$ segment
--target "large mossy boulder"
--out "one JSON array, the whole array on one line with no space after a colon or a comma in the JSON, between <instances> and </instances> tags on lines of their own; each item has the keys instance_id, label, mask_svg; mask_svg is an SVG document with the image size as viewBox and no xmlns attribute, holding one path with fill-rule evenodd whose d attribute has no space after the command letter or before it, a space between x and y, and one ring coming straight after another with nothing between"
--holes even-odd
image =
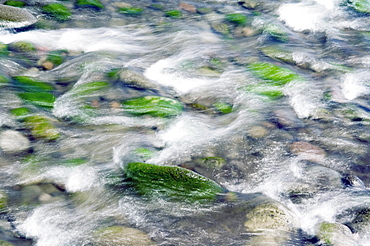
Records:
<instances>
[{"instance_id":1,"label":"large mossy boulder","mask_svg":"<svg viewBox=\"0 0 370 246\"><path fill-rule=\"evenodd\" d=\"M93 233L93 240L95 244L102 246L119 246L123 245L128 246L143 246L156 245L149 237L147 234L137 229L118 225L114 225L116 226L111 226L106 228L102 228L97 230Z\"/></svg>"},{"instance_id":2,"label":"large mossy boulder","mask_svg":"<svg viewBox=\"0 0 370 246\"><path fill-rule=\"evenodd\" d=\"M226 190L213 181L187 169L175 166L160 166L151 164L134 162L127 164L124 168L125 184L129 187L136 193L145 197L168 199L173 201L196 202L208 202L215 201L218 195L226 192Z\"/></svg>"},{"instance_id":3,"label":"large mossy boulder","mask_svg":"<svg viewBox=\"0 0 370 246\"><path fill-rule=\"evenodd\" d=\"M60 133L58 129L56 128L52 122L52 120L44 116L40 115L32 115L34 116L29 116L24 119L25 124L28 129L30 129L32 136L37 139L40 139L48 141L52 141L57 139L60 137Z\"/></svg>"},{"instance_id":4,"label":"large mossy boulder","mask_svg":"<svg viewBox=\"0 0 370 246\"><path fill-rule=\"evenodd\" d=\"M47 14L51 17L59 21L65 21L70 19L72 14L70 9L63 5L64 4L56 3L51 3L42 7L42 11Z\"/></svg>"},{"instance_id":5,"label":"large mossy boulder","mask_svg":"<svg viewBox=\"0 0 370 246\"><path fill-rule=\"evenodd\" d=\"M180 102L174 99L158 96L145 96L147 97L142 97L130 99L122 102L122 106L125 112L132 115L138 116L145 115L149 115L155 117L169 117L176 116L182 113L183 109L183 104Z\"/></svg>"},{"instance_id":6,"label":"large mossy boulder","mask_svg":"<svg viewBox=\"0 0 370 246\"><path fill-rule=\"evenodd\" d=\"M356 246L358 245L350 229L346 226L342 224L336 223L323 222L318 225L317 231L317 235L318 237L324 245L333 246Z\"/></svg>"},{"instance_id":7,"label":"large mossy boulder","mask_svg":"<svg viewBox=\"0 0 370 246\"><path fill-rule=\"evenodd\" d=\"M10 6L0 4L0 23L4 25L6 27L14 28L18 28L28 26L33 24L37 22L37 20L28 10L21 8Z\"/></svg>"},{"instance_id":8,"label":"large mossy boulder","mask_svg":"<svg viewBox=\"0 0 370 246\"><path fill-rule=\"evenodd\" d=\"M8 45L8 48L10 51L22 53L31 53L36 51L36 47L32 43L25 41L15 41L17 42L13 42Z\"/></svg>"}]
</instances>

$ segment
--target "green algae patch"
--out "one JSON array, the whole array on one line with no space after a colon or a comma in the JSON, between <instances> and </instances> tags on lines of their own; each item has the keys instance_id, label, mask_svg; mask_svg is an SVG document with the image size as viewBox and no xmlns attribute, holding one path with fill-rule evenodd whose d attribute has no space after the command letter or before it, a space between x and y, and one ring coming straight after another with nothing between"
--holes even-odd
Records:
<instances>
[{"instance_id":1,"label":"green algae patch","mask_svg":"<svg viewBox=\"0 0 370 246\"><path fill-rule=\"evenodd\" d=\"M38 115L34 115L36 116L30 116L25 118L24 121L27 128L30 129L32 136L37 139L40 139L48 141L52 141L58 139L60 136L59 130L53 125L50 119L44 116Z\"/></svg>"},{"instance_id":2,"label":"green algae patch","mask_svg":"<svg viewBox=\"0 0 370 246\"><path fill-rule=\"evenodd\" d=\"M110 85L110 83L105 81L95 81L91 82L78 85L76 85L73 89L73 90L77 95L82 96L87 96L95 92L108 88Z\"/></svg>"},{"instance_id":3,"label":"green algae patch","mask_svg":"<svg viewBox=\"0 0 370 246\"><path fill-rule=\"evenodd\" d=\"M0 190L0 213L5 211L7 209L8 203L8 196L6 192L2 190Z\"/></svg>"},{"instance_id":4,"label":"green algae patch","mask_svg":"<svg viewBox=\"0 0 370 246\"><path fill-rule=\"evenodd\" d=\"M227 114L232 112L233 110L233 105L232 105L228 103L221 102L217 102L214 104L213 105L217 111L223 114Z\"/></svg>"},{"instance_id":5,"label":"green algae patch","mask_svg":"<svg viewBox=\"0 0 370 246\"><path fill-rule=\"evenodd\" d=\"M28 76L16 76L14 77L13 77L16 86L26 91L51 91L54 89L52 85L49 84L38 80L32 77Z\"/></svg>"},{"instance_id":6,"label":"green algae patch","mask_svg":"<svg viewBox=\"0 0 370 246\"><path fill-rule=\"evenodd\" d=\"M51 62L56 66L57 66L63 63L65 59L65 54L66 56L67 52L66 50L56 50L48 53L47 58L46 60Z\"/></svg>"},{"instance_id":7,"label":"green algae patch","mask_svg":"<svg viewBox=\"0 0 370 246\"><path fill-rule=\"evenodd\" d=\"M279 86L273 86L267 87L264 85L259 84L255 85L251 85L246 87L245 89L248 93L249 92L262 96L266 97L271 100L276 100L282 97L284 97L284 94L281 87Z\"/></svg>"},{"instance_id":8,"label":"green algae patch","mask_svg":"<svg viewBox=\"0 0 370 246\"><path fill-rule=\"evenodd\" d=\"M356 11L362 13L370 13L370 2L367 0L348 0L347 3L347 5Z\"/></svg>"},{"instance_id":9,"label":"green algae patch","mask_svg":"<svg viewBox=\"0 0 370 246\"><path fill-rule=\"evenodd\" d=\"M65 21L70 19L72 14L70 10L65 6L59 3L50 3L52 4L48 4L42 7L42 11L50 16L55 19L59 21Z\"/></svg>"},{"instance_id":10,"label":"green algae patch","mask_svg":"<svg viewBox=\"0 0 370 246\"><path fill-rule=\"evenodd\" d=\"M20 119L22 119L31 113L29 109L24 107L19 107L21 108L15 108L10 110L10 114Z\"/></svg>"},{"instance_id":11,"label":"green algae patch","mask_svg":"<svg viewBox=\"0 0 370 246\"><path fill-rule=\"evenodd\" d=\"M55 100L56 99L54 95L50 93L46 92L21 92L23 93L18 93L18 96L23 100L28 103L30 103L36 106L42 107L45 108L53 108Z\"/></svg>"},{"instance_id":12,"label":"green algae patch","mask_svg":"<svg viewBox=\"0 0 370 246\"><path fill-rule=\"evenodd\" d=\"M144 148L138 148L134 150L135 155L136 155L140 158L144 160L150 159L150 158L154 156L154 152L152 150Z\"/></svg>"},{"instance_id":13,"label":"green algae patch","mask_svg":"<svg viewBox=\"0 0 370 246\"><path fill-rule=\"evenodd\" d=\"M169 17L177 19L182 17L183 15L181 11L179 10L169 10L165 11L165 16L168 17Z\"/></svg>"},{"instance_id":14,"label":"green algae patch","mask_svg":"<svg viewBox=\"0 0 370 246\"><path fill-rule=\"evenodd\" d=\"M87 163L87 160L83 158L76 158L72 159L68 159L61 162L64 166L71 167L79 166L84 164Z\"/></svg>"},{"instance_id":15,"label":"green algae patch","mask_svg":"<svg viewBox=\"0 0 370 246\"><path fill-rule=\"evenodd\" d=\"M137 116L145 115L149 115L155 117L169 117L176 116L182 113L183 109L183 104L176 100L169 98L157 96L147 96L145 97L135 98L127 100L122 103L123 108L126 113Z\"/></svg>"},{"instance_id":16,"label":"green algae patch","mask_svg":"<svg viewBox=\"0 0 370 246\"><path fill-rule=\"evenodd\" d=\"M225 192L226 190L213 181L191 171L180 167L172 166L160 166L151 164L134 162L135 163L130 163L125 166L124 171L125 181L128 186L132 188L134 192L142 196L162 198L177 201L191 202L200 201L215 201L218 195Z\"/></svg>"},{"instance_id":17,"label":"green algae patch","mask_svg":"<svg viewBox=\"0 0 370 246\"><path fill-rule=\"evenodd\" d=\"M0 43L0 56L8 56L9 54L8 45L1 42Z\"/></svg>"},{"instance_id":18,"label":"green algae patch","mask_svg":"<svg viewBox=\"0 0 370 246\"><path fill-rule=\"evenodd\" d=\"M247 22L247 17L244 15L240 13L235 13L231 14L227 14L225 17L226 20L237 25L241 25L242 26L246 24Z\"/></svg>"},{"instance_id":19,"label":"green algae patch","mask_svg":"<svg viewBox=\"0 0 370 246\"><path fill-rule=\"evenodd\" d=\"M7 0L9 1L5 1L4 4L5 5L16 7L23 7L27 4L25 2L13 0Z\"/></svg>"},{"instance_id":20,"label":"green algae patch","mask_svg":"<svg viewBox=\"0 0 370 246\"><path fill-rule=\"evenodd\" d=\"M270 63L262 62L258 62L256 63L248 64L247 69L252 72L252 74L259 78L263 79L269 82L269 84L273 85L278 86L284 85L292 81L297 80L302 80L302 77L295 73L289 69L278 66Z\"/></svg>"},{"instance_id":21,"label":"green algae patch","mask_svg":"<svg viewBox=\"0 0 370 246\"><path fill-rule=\"evenodd\" d=\"M88 7L98 9L102 9L106 7L98 0L77 0L76 2L76 6L79 7Z\"/></svg>"},{"instance_id":22,"label":"green algae patch","mask_svg":"<svg viewBox=\"0 0 370 246\"><path fill-rule=\"evenodd\" d=\"M0 74L0 87L6 85L10 82L10 78L7 77L7 76Z\"/></svg>"},{"instance_id":23,"label":"green algae patch","mask_svg":"<svg viewBox=\"0 0 370 246\"><path fill-rule=\"evenodd\" d=\"M280 48L272 46L268 46L270 47L265 47L261 49L261 52L266 56L271 58L275 60L278 60L284 62L288 64L295 65L296 63L293 58L293 53L289 51L280 49Z\"/></svg>"},{"instance_id":24,"label":"green algae patch","mask_svg":"<svg viewBox=\"0 0 370 246\"><path fill-rule=\"evenodd\" d=\"M19 41L11 43L8 45L8 49L15 52L32 52L36 51L36 47L32 43L25 41Z\"/></svg>"},{"instance_id":25,"label":"green algae patch","mask_svg":"<svg viewBox=\"0 0 370 246\"><path fill-rule=\"evenodd\" d=\"M287 32L281 27L277 25L273 24L269 24L264 28L264 32L269 35L269 37L277 41L282 42L286 42L289 40L289 36Z\"/></svg>"},{"instance_id":26,"label":"green algae patch","mask_svg":"<svg viewBox=\"0 0 370 246\"><path fill-rule=\"evenodd\" d=\"M135 16L136 15L140 15L143 11L143 9L135 7L123 7L119 9L118 12L123 14Z\"/></svg>"}]
</instances>

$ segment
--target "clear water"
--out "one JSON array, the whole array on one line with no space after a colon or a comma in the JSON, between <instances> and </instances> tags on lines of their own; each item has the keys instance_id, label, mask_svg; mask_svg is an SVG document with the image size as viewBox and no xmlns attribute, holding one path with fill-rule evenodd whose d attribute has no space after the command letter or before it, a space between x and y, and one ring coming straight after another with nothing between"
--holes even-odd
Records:
<instances>
[{"instance_id":1,"label":"clear water","mask_svg":"<svg viewBox=\"0 0 370 246\"><path fill-rule=\"evenodd\" d=\"M184 17L180 19L165 17L162 11L147 7L154 3L163 5L167 9L180 9L178 1L132 1L131 5L144 6L144 14L137 16L127 16L117 13L112 2L104 2L109 8L100 12L92 10L75 10L72 20L60 23L48 20L44 14L38 14L39 20L50 24L46 29L36 27L20 31L0 29L0 41L7 44L17 41L28 41L37 45L40 56L50 50L68 50L71 54L68 61L50 70L34 69L16 60L1 58L0 72L7 74L27 74L52 83L63 80L74 86L102 79L111 68L126 67L134 69L151 81L152 90L138 90L122 86L115 87L104 94L86 97L88 102L99 101L98 113L88 117L84 124L76 124L63 120L67 117L82 115L78 101L74 99L69 87L60 90L52 111L43 113L57 120L62 137L54 142L32 141L32 156L10 156L1 152L0 159L1 187L11 196L10 213L13 219L11 229L3 217L3 230L16 231L23 238L5 239L17 245L57 246L76 245L93 245L93 233L97 228L118 224L127 225L144 231L159 245L252 245L251 237L240 222L242 202L230 206L227 202L206 206L197 206L165 201L148 202L109 188L109 174L118 170L128 162L140 160L132 152L138 148L147 148L155 152L146 162L161 165L176 165L188 167L214 180L231 191L249 194L260 192L287 207L297 222L297 233L284 243L288 245L322 245L315 237L317 227L322 221L349 224L361 209L369 209L370 164L369 99L370 88L369 61L370 24L368 15L354 12L341 1L263 1L253 10L244 8L235 1L190 1L193 6L211 8L211 12L203 15L182 10ZM175 98L186 104L185 112L174 118L131 117L126 115L119 109L108 107L106 101L121 101L131 97L155 94ZM256 94L247 92L245 88L260 81L247 68L247 64L255 61L265 61L290 69L301 76L301 80L291 82L284 87L284 97L277 100L269 100ZM14 88L4 86L0 92L0 125L3 129L23 129L8 111L21 103ZM237 36L236 27L229 23L234 32L225 36L214 30L211 24L219 22L229 13L242 13L248 16L247 27L256 31L255 35ZM59 193L44 201L41 196L47 197L48 192L42 192L25 202L23 187L50 183L60 188ZM227 162L219 171L196 167L196 160L203 157L223 157ZM287 63L268 57L260 51L271 46L292 52L293 62ZM349 235L354 245L369 245L370 232L367 225ZM326 154L307 152L295 153L291 149L292 143L298 141L308 142L322 149ZM272 38L264 28L272 23L287 32L287 40L283 42ZM233 105L233 112L226 114L214 114L212 105L217 102L225 102ZM65 165L63 161L82 158L83 163L79 165ZM256 136L256 126L263 128L264 134ZM210 74L198 68L210 67ZM200 110L196 105L205 105Z\"/></svg>"}]
</instances>

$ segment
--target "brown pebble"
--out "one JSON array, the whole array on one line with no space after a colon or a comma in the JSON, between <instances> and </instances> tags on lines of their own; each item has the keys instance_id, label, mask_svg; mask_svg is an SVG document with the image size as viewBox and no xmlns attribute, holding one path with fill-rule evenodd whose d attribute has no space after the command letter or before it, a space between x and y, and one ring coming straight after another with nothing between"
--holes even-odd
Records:
<instances>
[{"instance_id":1,"label":"brown pebble","mask_svg":"<svg viewBox=\"0 0 370 246\"><path fill-rule=\"evenodd\" d=\"M191 13L196 13L196 7L193 5L186 3L180 3L179 5L181 9L182 9Z\"/></svg>"},{"instance_id":2,"label":"brown pebble","mask_svg":"<svg viewBox=\"0 0 370 246\"><path fill-rule=\"evenodd\" d=\"M112 101L110 104L110 107L114 109L117 109L121 108L121 104L120 103L116 101Z\"/></svg>"},{"instance_id":3,"label":"brown pebble","mask_svg":"<svg viewBox=\"0 0 370 246\"><path fill-rule=\"evenodd\" d=\"M291 144L290 149L291 153L292 153L301 157L306 160L317 162L322 162L326 156L326 152L322 149L319 147L304 141L298 141Z\"/></svg>"}]
</instances>

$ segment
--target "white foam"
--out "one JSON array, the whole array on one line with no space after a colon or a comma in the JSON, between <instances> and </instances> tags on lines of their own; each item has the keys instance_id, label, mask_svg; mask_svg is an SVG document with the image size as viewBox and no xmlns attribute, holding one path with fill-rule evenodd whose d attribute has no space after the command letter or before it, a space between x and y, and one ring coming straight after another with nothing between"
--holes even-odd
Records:
<instances>
[{"instance_id":1,"label":"white foam","mask_svg":"<svg viewBox=\"0 0 370 246\"><path fill-rule=\"evenodd\" d=\"M352 100L360 96L365 95L370 93L370 73L367 71L355 71L357 72L345 74L342 79L342 90L341 88L342 93L346 99L351 100Z\"/></svg>"}]
</instances>

